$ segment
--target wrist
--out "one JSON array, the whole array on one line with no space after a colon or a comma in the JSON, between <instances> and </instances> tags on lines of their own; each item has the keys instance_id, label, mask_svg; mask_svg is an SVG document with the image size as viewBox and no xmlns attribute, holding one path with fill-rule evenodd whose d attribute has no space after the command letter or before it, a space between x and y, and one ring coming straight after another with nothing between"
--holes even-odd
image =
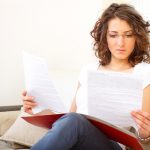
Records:
<instances>
[{"instance_id":1,"label":"wrist","mask_svg":"<svg viewBox=\"0 0 150 150\"><path fill-rule=\"evenodd\" d=\"M146 143L150 142L150 136L149 136L145 138L141 137L138 131L138 138L142 143Z\"/></svg>"}]
</instances>

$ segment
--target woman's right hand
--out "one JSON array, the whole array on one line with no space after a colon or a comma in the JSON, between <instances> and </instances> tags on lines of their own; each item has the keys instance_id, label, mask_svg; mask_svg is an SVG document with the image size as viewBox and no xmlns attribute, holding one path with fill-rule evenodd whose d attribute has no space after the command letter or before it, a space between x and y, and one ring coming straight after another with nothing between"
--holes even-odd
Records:
<instances>
[{"instance_id":1,"label":"woman's right hand","mask_svg":"<svg viewBox=\"0 0 150 150\"><path fill-rule=\"evenodd\" d=\"M23 107L24 111L29 114L33 115L32 108L33 108L38 105L37 104L34 100L34 97L33 96L29 96L27 95L27 91L24 90L22 93Z\"/></svg>"}]
</instances>

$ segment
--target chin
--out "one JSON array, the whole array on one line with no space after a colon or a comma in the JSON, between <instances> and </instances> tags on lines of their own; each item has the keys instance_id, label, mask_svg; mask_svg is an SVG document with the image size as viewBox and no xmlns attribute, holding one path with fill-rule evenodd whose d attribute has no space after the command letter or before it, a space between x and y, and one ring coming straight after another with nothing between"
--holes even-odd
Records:
<instances>
[{"instance_id":1,"label":"chin","mask_svg":"<svg viewBox=\"0 0 150 150\"><path fill-rule=\"evenodd\" d=\"M119 60L127 60L128 58L128 56L117 56L116 58Z\"/></svg>"}]
</instances>

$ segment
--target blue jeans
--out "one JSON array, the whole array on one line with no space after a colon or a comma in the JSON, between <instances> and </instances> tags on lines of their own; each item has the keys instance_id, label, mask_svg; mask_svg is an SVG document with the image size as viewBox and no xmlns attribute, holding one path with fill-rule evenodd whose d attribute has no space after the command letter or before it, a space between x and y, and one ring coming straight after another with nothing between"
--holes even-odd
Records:
<instances>
[{"instance_id":1,"label":"blue jeans","mask_svg":"<svg viewBox=\"0 0 150 150\"><path fill-rule=\"evenodd\" d=\"M31 150L121 150L121 148L116 142L112 141L109 139L99 130L93 125L83 116L79 114L75 113L69 113L63 116L54 123L51 129L47 132L45 136L41 138L38 142L31 147Z\"/></svg>"}]
</instances>

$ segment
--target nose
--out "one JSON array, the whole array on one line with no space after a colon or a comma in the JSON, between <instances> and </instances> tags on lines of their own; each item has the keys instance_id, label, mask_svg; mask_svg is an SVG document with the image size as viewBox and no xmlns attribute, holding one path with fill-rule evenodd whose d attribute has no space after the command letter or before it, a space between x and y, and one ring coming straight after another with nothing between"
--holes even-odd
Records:
<instances>
[{"instance_id":1,"label":"nose","mask_svg":"<svg viewBox=\"0 0 150 150\"><path fill-rule=\"evenodd\" d=\"M119 47L120 47L124 46L125 42L125 40L123 36L119 36L117 39L117 43Z\"/></svg>"}]
</instances>

